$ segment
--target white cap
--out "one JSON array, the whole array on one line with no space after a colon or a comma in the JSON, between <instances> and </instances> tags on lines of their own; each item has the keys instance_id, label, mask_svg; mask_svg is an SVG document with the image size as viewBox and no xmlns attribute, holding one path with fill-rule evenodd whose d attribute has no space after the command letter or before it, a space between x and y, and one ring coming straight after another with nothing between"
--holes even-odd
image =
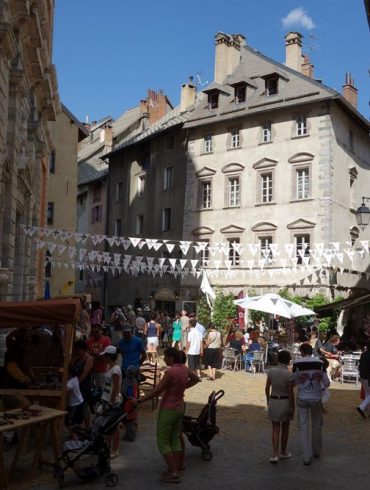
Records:
<instances>
[{"instance_id":1,"label":"white cap","mask_svg":"<svg viewBox=\"0 0 370 490\"><path fill-rule=\"evenodd\" d=\"M106 354L117 354L117 348L114 346L110 345L105 348L104 351L99 354L102 356Z\"/></svg>"}]
</instances>

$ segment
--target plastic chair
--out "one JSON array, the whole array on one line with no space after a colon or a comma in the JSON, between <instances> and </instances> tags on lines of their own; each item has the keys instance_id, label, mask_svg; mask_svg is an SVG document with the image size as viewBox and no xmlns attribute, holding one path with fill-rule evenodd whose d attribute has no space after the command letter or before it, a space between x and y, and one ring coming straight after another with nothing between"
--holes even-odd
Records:
<instances>
[{"instance_id":1,"label":"plastic chair","mask_svg":"<svg viewBox=\"0 0 370 490\"><path fill-rule=\"evenodd\" d=\"M355 379L355 381L356 388L359 380L358 363L356 359L352 357L342 357L341 362L341 367L340 378L342 385L346 377L347 381L351 382L351 380Z\"/></svg>"},{"instance_id":2,"label":"plastic chair","mask_svg":"<svg viewBox=\"0 0 370 490\"><path fill-rule=\"evenodd\" d=\"M223 351L223 356L221 369L225 369L232 368L235 372L237 369L241 370L241 355L238 351L234 349L229 347L225 347Z\"/></svg>"}]
</instances>

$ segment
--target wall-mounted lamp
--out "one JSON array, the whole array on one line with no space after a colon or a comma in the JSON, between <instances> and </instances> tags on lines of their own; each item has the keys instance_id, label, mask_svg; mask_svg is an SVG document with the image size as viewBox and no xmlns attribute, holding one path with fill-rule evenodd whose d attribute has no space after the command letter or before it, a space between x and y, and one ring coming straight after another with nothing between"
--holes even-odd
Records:
<instances>
[{"instance_id":1,"label":"wall-mounted lamp","mask_svg":"<svg viewBox=\"0 0 370 490\"><path fill-rule=\"evenodd\" d=\"M369 203L370 199L369 197L362 196L362 203L360 207L356 210L355 215L358 226L364 231L369 224L370 220L370 209L365 205L365 201Z\"/></svg>"}]
</instances>

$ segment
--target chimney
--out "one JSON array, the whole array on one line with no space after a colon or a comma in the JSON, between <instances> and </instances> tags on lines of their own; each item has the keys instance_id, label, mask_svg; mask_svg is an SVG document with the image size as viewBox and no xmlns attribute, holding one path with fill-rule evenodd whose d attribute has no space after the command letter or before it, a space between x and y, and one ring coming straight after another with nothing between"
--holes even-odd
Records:
<instances>
[{"instance_id":1,"label":"chimney","mask_svg":"<svg viewBox=\"0 0 370 490\"><path fill-rule=\"evenodd\" d=\"M356 109L357 109L358 101L358 89L354 86L354 81L350 73L346 73L345 78L345 83L343 86L343 97Z\"/></svg>"},{"instance_id":2,"label":"chimney","mask_svg":"<svg viewBox=\"0 0 370 490\"><path fill-rule=\"evenodd\" d=\"M107 124L102 129L100 135L100 141L104 143L105 147L104 151L105 153L109 153L113 148L113 137L112 126Z\"/></svg>"},{"instance_id":3,"label":"chimney","mask_svg":"<svg viewBox=\"0 0 370 490\"><path fill-rule=\"evenodd\" d=\"M147 111L149 114L149 119L151 125L156 122L160 119L165 116L168 111L169 107L166 96L162 91L158 92L148 89L148 96L146 100L147 107Z\"/></svg>"},{"instance_id":4,"label":"chimney","mask_svg":"<svg viewBox=\"0 0 370 490\"><path fill-rule=\"evenodd\" d=\"M221 32L218 32L215 37L215 43L216 47L215 52L215 66L214 81L217 83L222 84L227 76L231 75L240 62L240 49L245 43L245 37L240 34L229 35Z\"/></svg>"},{"instance_id":5,"label":"chimney","mask_svg":"<svg viewBox=\"0 0 370 490\"><path fill-rule=\"evenodd\" d=\"M286 61L285 63L288 67L300 72L301 71L302 55L301 51L302 45L302 37L303 37L300 33L296 32L290 32L285 36L286 56Z\"/></svg>"},{"instance_id":6,"label":"chimney","mask_svg":"<svg viewBox=\"0 0 370 490\"><path fill-rule=\"evenodd\" d=\"M141 101L140 99L140 112L143 114L148 114L149 110L148 109L148 104L146 99L142 99Z\"/></svg>"},{"instance_id":7,"label":"chimney","mask_svg":"<svg viewBox=\"0 0 370 490\"><path fill-rule=\"evenodd\" d=\"M303 57L303 61L301 66L301 70L302 74L308 77L313 78L314 78L314 66L310 61L308 55L304 55Z\"/></svg>"},{"instance_id":8,"label":"chimney","mask_svg":"<svg viewBox=\"0 0 370 490\"><path fill-rule=\"evenodd\" d=\"M192 77L189 78L189 83L186 83L182 85L181 91L180 110L181 112L185 112L188 108L194 105L196 98L196 88L192 83Z\"/></svg>"}]
</instances>

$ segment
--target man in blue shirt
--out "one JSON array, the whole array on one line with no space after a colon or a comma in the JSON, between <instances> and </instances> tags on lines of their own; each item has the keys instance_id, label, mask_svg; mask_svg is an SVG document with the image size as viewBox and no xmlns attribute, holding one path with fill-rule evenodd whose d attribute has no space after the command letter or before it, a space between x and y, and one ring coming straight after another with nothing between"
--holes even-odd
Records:
<instances>
[{"instance_id":1,"label":"man in blue shirt","mask_svg":"<svg viewBox=\"0 0 370 490\"><path fill-rule=\"evenodd\" d=\"M123 376L129 366L134 366L139 368L141 364L145 361L146 357L146 352L143 343L141 339L137 337L132 335L132 329L130 324L124 324L123 329L123 336L118 343L118 346L122 354L122 361L121 368Z\"/></svg>"}]
</instances>

